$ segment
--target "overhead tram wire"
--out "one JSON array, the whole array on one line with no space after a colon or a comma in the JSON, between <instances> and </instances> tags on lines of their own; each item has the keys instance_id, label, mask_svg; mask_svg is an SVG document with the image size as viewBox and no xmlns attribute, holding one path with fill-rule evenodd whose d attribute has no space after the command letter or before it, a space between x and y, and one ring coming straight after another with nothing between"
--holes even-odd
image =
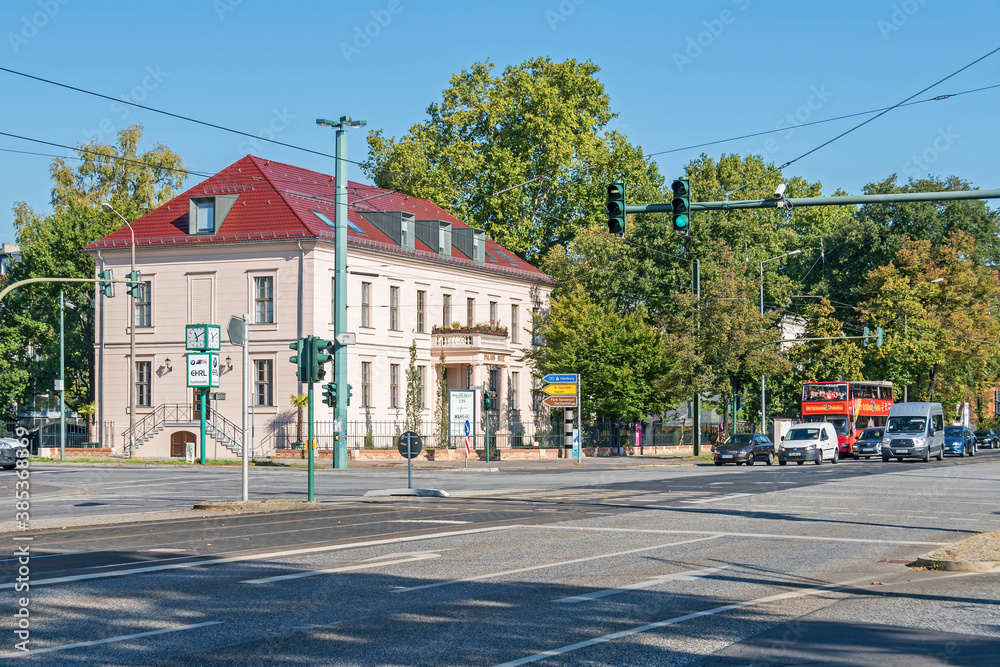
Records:
<instances>
[{"instance_id":1,"label":"overhead tram wire","mask_svg":"<svg viewBox=\"0 0 1000 667\"><path fill-rule=\"evenodd\" d=\"M933 101L941 101L950 98L1000 87L1000 83L993 85L949 94L945 94L926 99L900 104L895 107L886 107L848 114L832 118L802 123L789 127L785 127L753 133L682 147L650 153L647 157L684 151L760 136L821 124L857 117L903 107L915 105Z\"/></svg>"},{"instance_id":2,"label":"overhead tram wire","mask_svg":"<svg viewBox=\"0 0 1000 667\"><path fill-rule=\"evenodd\" d=\"M874 116L837 135L829 140L769 171L757 178L750 181L727 193L727 197L770 175L780 172L784 168L825 147L908 102L919 95L924 93L996 53L1000 50L999 46L984 55L978 58L892 106L878 113Z\"/></svg>"}]
</instances>

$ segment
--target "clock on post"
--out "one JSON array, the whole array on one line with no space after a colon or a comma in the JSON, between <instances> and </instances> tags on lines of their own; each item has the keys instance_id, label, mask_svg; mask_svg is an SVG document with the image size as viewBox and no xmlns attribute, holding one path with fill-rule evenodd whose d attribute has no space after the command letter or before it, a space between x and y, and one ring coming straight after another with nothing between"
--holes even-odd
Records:
<instances>
[{"instance_id":1,"label":"clock on post","mask_svg":"<svg viewBox=\"0 0 1000 667\"><path fill-rule=\"evenodd\" d=\"M186 326L185 344L187 350L194 350L201 351L210 350L219 351L221 348L221 328L219 325L205 324L190 324Z\"/></svg>"}]
</instances>

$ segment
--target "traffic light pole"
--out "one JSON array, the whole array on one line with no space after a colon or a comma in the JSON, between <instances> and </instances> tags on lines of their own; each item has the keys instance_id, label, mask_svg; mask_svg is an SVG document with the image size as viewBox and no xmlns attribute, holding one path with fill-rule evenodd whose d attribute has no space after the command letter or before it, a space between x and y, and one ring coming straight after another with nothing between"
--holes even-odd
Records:
<instances>
[{"instance_id":1,"label":"traffic light pole","mask_svg":"<svg viewBox=\"0 0 1000 667\"><path fill-rule=\"evenodd\" d=\"M314 446L315 431L314 426L314 385L310 377L308 385L308 423L307 438L308 460L308 502L314 502L314 457L315 453Z\"/></svg>"}]
</instances>

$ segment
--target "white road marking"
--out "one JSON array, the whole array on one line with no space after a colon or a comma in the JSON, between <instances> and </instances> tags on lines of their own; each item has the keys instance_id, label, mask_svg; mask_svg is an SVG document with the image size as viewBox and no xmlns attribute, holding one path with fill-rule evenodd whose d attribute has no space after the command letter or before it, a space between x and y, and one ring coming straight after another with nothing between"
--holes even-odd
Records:
<instances>
[{"instance_id":1,"label":"white road marking","mask_svg":"<svg viewBox=\"0 0 1000 667\"><path fill-rule=\"evenodd\" d=\"M407 519L402 519L400 520L394 520L386 522L388 523L416 523L439 524L468 524L473 522L458 520L429 520Z\"/></svg>"},{"instance_id":2,"label":"white road marking","mask_svg":"<svg viewBox=\"0 0 1000 667\"><path fill-rule=\"evenodd\" d=\"M826 541L856 543L939 546L949 543L945 540L937 542L837 537L822 536L725 532L698 530L646 529L639 529L604 527L562 526L551 525L527 525L523 527L532 528L547 528L557 530L606 532L626 532L685 535L694 534L710 534L717 537L737 537Z\"/></svg>"},{"instance_id":3,"label":"white road marking","mask_svg":"<svg viewBox=\"0 0 1000 667\"><path fill-rule=\"evenodd\" d=\"M425 553L421 554L413 554L406 557L393 560L386 560L375 562L368 562L347 566L283 575L257 579L244 580L239 583L248 584L263 584L334 573L352 571L371 568L439 558L441 554L435 553Z\"/></svg>"},{"instance_id":4,"label":"white road marking","mask_svg":"<svg viewBox=\"0 0 1000 667\"><path fill-rule=\"evenodd\" d=\"M221 624L221 621L213 621L139 633L135 634L77 643L31 650L26 652L0 654L0 658L12 658L72 649L128 640L133 639L170 633Z\"/></svg>"},{"instance_id":5,"label":"white road marking","mask_svg":"<svg viewBox=\"0 0 1000 667\"><path fill-rule=\"evenodd\" d=\"M717 482L713 483L708 484L712 486L717 485L732 485L735 483L733 482Z\"/></svg>"},{"instance_id":6,"label":"white road marking","mask_svg":"<svg viewBox=\"0 0 1000 667\"><path fill-rule=\"evenodd\" d=\"M577 596L568 597L555 600L560 603L574 603L587 601L620 593L651 587L669 581L689 581L713 574L730 566L719 567L673 573L651 578L646 581L610 589L605 589Z\"/></svg>"},{"instance_id":7,"label":"white road marking","mask_svg":"<svg viewBox=\"0 0 1000 667\"><path fill-rule=\"evenodd\" d=\"M661 628L694 619L765 603L815 595L871 579L867 577L843 582L783 593L738 603L726 605L703 611L688 614L605 635L581 642L546 651L503 663L496 667L512 667L538 661L636 634Z\"/></svg>"},{"instance_id":8,"label":"white road marking","mask_svg":"<svg viewBox=\"0 0 1000 667\"><path fill-rule=\"evenodd\" d=\"M580 558L509 570L444 581L412 587L396 589L390 592L394 593L403 593L426 589L506 576L531 571L585 562L667 548L674 546L715 539L719 536L713 536L694 539L660 544L652 546L605 554L589 557Z\"/></svg>"},{"instance_id":9,"label":"white road marking","mask_svg":"<svg viewBox=\"0 0 1000 667\"><path fill-rule=\"evenodd\" d=\"M711 498L707 498L695 500L683 500L682 502L694 504L701 504L722 501L726 501L748 496L752 494L742 493L737 493Z\"/></svg>"},{"instance_id":10,"label":"white road marking","mask_svg":"<svg viewBox=\"0 0 1000 667\"><path fill-rule=\"evenodd\" d=\"M454 531L425 535L401 537L325 546L229 557L137 568L131 568L106 572L44 579L32 580L31 585L38 586L106 578L128 576L136 574L241 562L311 554L373 546L402 543L454 536L499 531L525 526L521 524L509 525ZM0 590L15 587L16 581L0 585Z\"/></svg>"}]
</instances>

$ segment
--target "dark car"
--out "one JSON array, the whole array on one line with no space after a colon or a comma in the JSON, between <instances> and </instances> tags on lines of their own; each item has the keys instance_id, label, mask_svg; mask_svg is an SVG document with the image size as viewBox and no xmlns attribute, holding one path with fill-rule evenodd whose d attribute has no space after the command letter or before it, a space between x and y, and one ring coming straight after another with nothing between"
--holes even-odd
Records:
<instances>
[{"instance_id":1,"label":"dark car","mask_svg":"<svg viewBox=\"0 0 1000 667\"><path fill-rule=\"evenodd\" d=\"M865 459L869 459L873 456L881 456L882 448L882 442L884 435L884 427L865 428L853 445L853 458L857 460L863 455Z\"/></svg>"},{"instance_id":2,"label":"dark car","mask_svg":"<svg viewBox=\"0 0 1000 667\"><path fill-rule=\"evenodd\" d=\"M960 426L945 426L945 437L944 454L953 454L964 457L967 456L974 456L977 450L975 434L970 429Z\"/></svg>"},{"instance_id":3,"label":"dark car","mask_svg":"<svg viewBox=\"0 0 1000 667\"><path fill-rule=\"evenodd\" d=\"M975 432L976 440L978 448L989 448L994 449L1000 446L1000 437L994 430L980 430Z\"/></svg>"},{"instance_id":4,"label":"dark car","mask_svg":"<svg viewBox=\"0 0 1000 667\"><path fill-rule=\"evenodd\" d=\"M771 440L765 434L735 434L726 439L723 443L714 445L714 464L720 466L726 463L731 463L752 465L757 461L764 461L768 466L772 464L775 458L775 448Z\"/></svg>"},{"instance_id":5,"label":"dark car","mask_svg":"<svg viewBox=\"0 0 1000 667\"><path fill-rule=\"evenodd\" d=\"M11 469L15 468L19 449L27 449L27 446L17 439L13 438L0 438L0 467L7 469ZM21 453L20 458L26 456Z\"/></svg>"}]
</instances>

